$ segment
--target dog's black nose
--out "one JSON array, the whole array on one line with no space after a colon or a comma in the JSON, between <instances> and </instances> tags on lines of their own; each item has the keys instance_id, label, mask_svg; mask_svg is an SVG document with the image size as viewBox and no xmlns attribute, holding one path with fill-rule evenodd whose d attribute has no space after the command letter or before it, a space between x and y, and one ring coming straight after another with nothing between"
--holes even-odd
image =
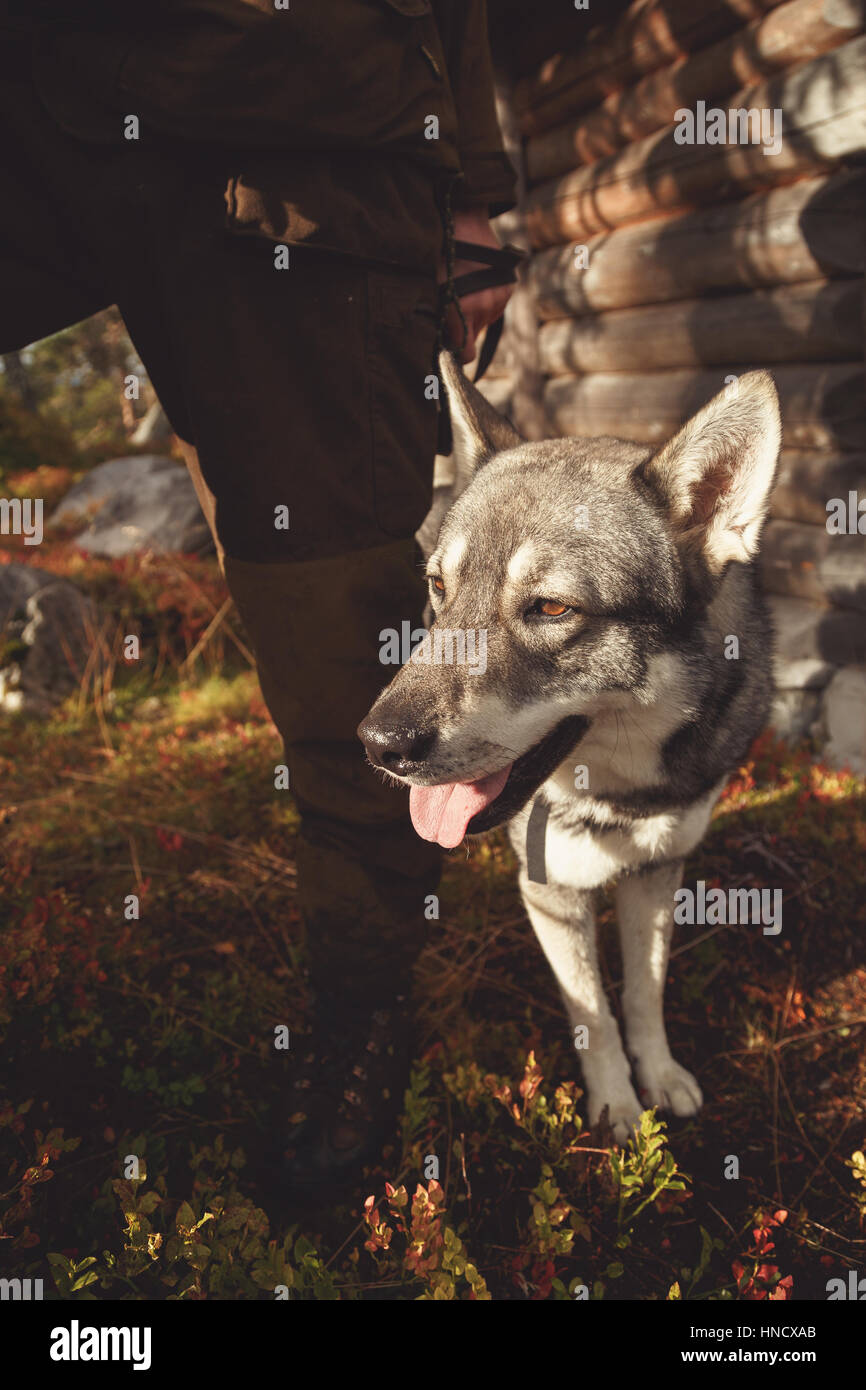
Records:
<instances>
[{"instance_id":1,"label":"dog's black nose","mask_svg":"<svg viewBox=\"0 0 866 1390\"><path fill-rule=\"evenodd\" d=\"M370 760L373 764L397 775L403 775L412 767L425 760L435 740L435 733L406 726L398 727L386 727L367 718L359 725L358 732Z\"/></svg>"}]
</instances>

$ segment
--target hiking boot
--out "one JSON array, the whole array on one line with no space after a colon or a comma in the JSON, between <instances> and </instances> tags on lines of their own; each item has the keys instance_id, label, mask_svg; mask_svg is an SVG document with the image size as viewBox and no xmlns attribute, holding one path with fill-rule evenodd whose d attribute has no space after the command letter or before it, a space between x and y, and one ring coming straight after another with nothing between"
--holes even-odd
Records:
<instances>
[{"instance_id":1,"label":"hiking boot","mask_svg":"<svg viewBox=\"0 0 866 1390\"><path fill-rule=\"evenodd\" d=\"M317 1002L310 1032L304 1035L290 1094L284 1153L288 1176L294 1185L309 1185L355 1174L381 1150L397 1119L410 1075L412 1033L407 999L401 994L371 1012L322 995Z\"/></svg>"}]
</instances>

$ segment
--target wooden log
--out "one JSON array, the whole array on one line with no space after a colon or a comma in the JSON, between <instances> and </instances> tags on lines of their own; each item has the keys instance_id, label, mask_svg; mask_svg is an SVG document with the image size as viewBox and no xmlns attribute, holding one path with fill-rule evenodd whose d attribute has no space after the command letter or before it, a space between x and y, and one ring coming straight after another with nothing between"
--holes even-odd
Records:
<instances>
[{"instance_id":1,"label":"wooden log","mask_svg":"<svg viewBox=\"0 0 866 1390\"><path fill-rule=\"evenodd\" d=\"M595 373L582 377L557 377L549 380L544 390L549 435L593 437L608 435L656 446L669 439L689 417L727 384L726 379L740 375L749 368L733 366L700 371L682 370L639 373ZM784 446L791 449L862 450L866 429L866 394L862 362L841 364L782 365L772 371L780 395Z\"/></svg>"},{"instance_id":2,"label":"wooden log","mask_svg":"<svg viewBox=\"0 0 866 1390\"><path fill-rule=\"evenodd\" d=\"M862 274L866 268L866 170L805 179L733 203L709 207L693 213L662 217L595 236L584 248L572 246L548 249L534 256L527 272L541 318L576 316L602 310L694 297L713 291L791 283L832 276Z\"/></svg>"},{"instance_id":3,"label":"wooden log","mask_svg":"<svg viewBox=\"0 0 866 1390\"><path fill-rule=\"evenodd\" d=\"M527 202L527 224L533 246L540 248L572 240L582 241L597 232L636 221L668 209L693 207L708 202L723 202L761 188L792 182L802 174L813 173L866 148L866 37L861 36L801 67L750 89L748 109L782 113L782 137L778 154L769 154L761 144L678 144L676 125L630 146L620 154L536 188Z\"/></svg>"},{"instance_id":4,"label":"wooden log","mask_svg":"<svg viewBox=\"0 0 866 1390\"><path fill-rule=\"evenodd\" d=\"M742 362L762 363L851 361L860 354L862 341L863 285L861 279L809 282L799 285L619 310L575 320L559 319L543 325L539 337L540 363L544 375L602 372L626 372Z\"/></svg>"},{"instance_id":5,"label":"wooden log","mask_svg":"<svg viewBox=\"0 0 866 1390\"><path fill-rule=\"evenodd\" d=\"M726 0L725 4L696 5L695 0L637 0L610 33L548 58L536 75L518 82L514 96L523 134L530 135L552 127L577 112L595 104L610 93L632 84L637 78L676 60L681 54L700 50L779 4L782 0Z\"/></svg>"},{"instance_id":6,"label":"wooden log","mask_svg":"<svg viewBox=\"0 0 866 1390\"><path fill-rule=\"evenodd\" d=\"M493 357L485 371L484 381L505 377L517 376L527 360L534 363L537 359L538 325L533 311L535 306L530 302L528 306L522 304L521 297L525 287L518 285L508 302L505 311L503 329ZM464 365L464 372L472 379L484 344L487 330L483 330L477 340L477 351L475 357ZM534 390L537 397L541 393L541 373L536 371L537 379Z\"/></svg>"},{"instance_id":7,"label":"wooden log","mask_svg":"<svg viewBox=\"0 0 866 1390\"><path fill-rule=\"evenodd\" d=\"M588 165L674 122L678 109L694 106L701 98L709 103L759 83L775 73L810 60L842 44L863 30L863 7L859 0L840 0L831 7L823 0L790 0L742 30L713 45L643 78L633 87L610 95L598 108L530 139L526 146L527 173L532 182L557 177L578 165ZM732 107L744 104L739 95L730 98Z\"/></svg>"},{"instance_id":8,"label":"wooden log","mask_svg":"<svg viewBox=\"0 0 866 1390\"><path fill-rule=\"evenodd\" d=\"M760 564L764 587L771 593L794 596L816 602L829 602L840 607L866 614L866 548L860 535L834 535L827 532L826 527L772 519L764 528Z\"/></svg>"},{"instance_id":9,"label":"wooden log","mask_svg":"<svg viewBox=\"0 0 866 1390\"><path fill-rule=\"evenodd\" d=\"M513 415L515 406L515 379L513 375L490 379L486 374L479 384L479 390L496 410L511 419Z\"/></svg>"},{"instance_id":10,"label":"wooden log","mask_svg":"<svg viewBox=\"0 0 866 1390\"><path fill-rule=\"evenodd\" d=\"M850 492L854 492L861 498L866 498L866 453L828 453L783 449L780 456L778 477L771 499L770 513L774 518L820 525L825 525L828 517L827 504L831 499L847 499Z\"/></svg>"},{"instance_id":11,"label":"wooden log","mask_svg":"<svg viewBox=\"0 0 866 1390\"><path fill-rule=\"evenodd\" d=\"M486 371L484 380L490 380L515 376L519 369L518 343L515 334L506 330L497 346L495 354ZM466 364L467 375L473 376L474 368L471 364Z\"/></svg>"}]
</instances>

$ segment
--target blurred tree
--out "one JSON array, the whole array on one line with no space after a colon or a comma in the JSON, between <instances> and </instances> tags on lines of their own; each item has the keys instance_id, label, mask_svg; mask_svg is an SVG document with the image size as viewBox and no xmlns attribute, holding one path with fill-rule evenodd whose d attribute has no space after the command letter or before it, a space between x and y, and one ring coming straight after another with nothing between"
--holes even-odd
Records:
<instances>
[{"instance_id":1,"label":"blurred tree","mask_svg":"<svg viewBox=\"0 0 866 1390\"><path fill-rule=\"evenodd\" d=\"M78 465L88 466L109 457L135 452L142 446L132 444L130 439L157 398L115 306L16 353L4 354L0 393L7 405L38 414L45 424L57 426L72 439L79 456ZM32 438L22 450L11 446L11 421L4 431L8 466L16 453L32 454ZM41 456L37 463L51 463L53 459ZM12 418L20 424L19 413L13 410Z\"/></svg>"},{"instance_id":2,"label":"blurred tree","mask_svg":"<svg viewBox=\"0 0 866 1390\"><path fill-rule=\"evenodd\" d=\"M68 469L82 466L74 438L59 418L49 417L25 408L12 390L2 390L0 394L0 492L5 494L14 475L34 471L48 464L52 469Z\"/></svg>"},{"instance_id":3,"label":"blurred tree","mask_svg":"<svg viewBox=\"0 0 866 1390\"><path fill-rule=\"evenodd\" d=\"M12 351L2 355L2 363L5 375L12 390L16 393L21 404L25 410L35 413L38 409L38 401L28 372L19 351Z\"/></svg>"}]
</instances>

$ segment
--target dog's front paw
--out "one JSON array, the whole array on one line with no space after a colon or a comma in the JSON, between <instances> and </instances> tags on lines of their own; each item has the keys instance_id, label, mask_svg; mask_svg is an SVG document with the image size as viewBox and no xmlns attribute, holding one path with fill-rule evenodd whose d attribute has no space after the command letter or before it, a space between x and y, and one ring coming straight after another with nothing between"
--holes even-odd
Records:
<instances>
[{"instance_id":1,"label":"dog's front paw","mask_svg":"<svg viewBox=\"0 0 866 1390\"><path fill-rule=\"evenodd\" d=\"M686 1117L696 1114L704 1103L699 1085L691 1073L668 1056L665 1060L656 1065L639 1063L637 1069L640 1091L645 1103L644 1108L658 1107L679 1117Z\"/></svg>"},{"instance_id":2,"label":"dog's front paw","mask_svg":"<svg viewBox=\"0 0 866 1390\"><path fill-rule=\"evenodd\" d=\"M589 1091L588 1108L590 1124L594 1126L604 1119L610 1127L617 1142L622 1145L631 1137L634 1126L638 1123L643 1107L633 1089L630 1085L611 1093Z\"/></svg>"}]
</instances>

